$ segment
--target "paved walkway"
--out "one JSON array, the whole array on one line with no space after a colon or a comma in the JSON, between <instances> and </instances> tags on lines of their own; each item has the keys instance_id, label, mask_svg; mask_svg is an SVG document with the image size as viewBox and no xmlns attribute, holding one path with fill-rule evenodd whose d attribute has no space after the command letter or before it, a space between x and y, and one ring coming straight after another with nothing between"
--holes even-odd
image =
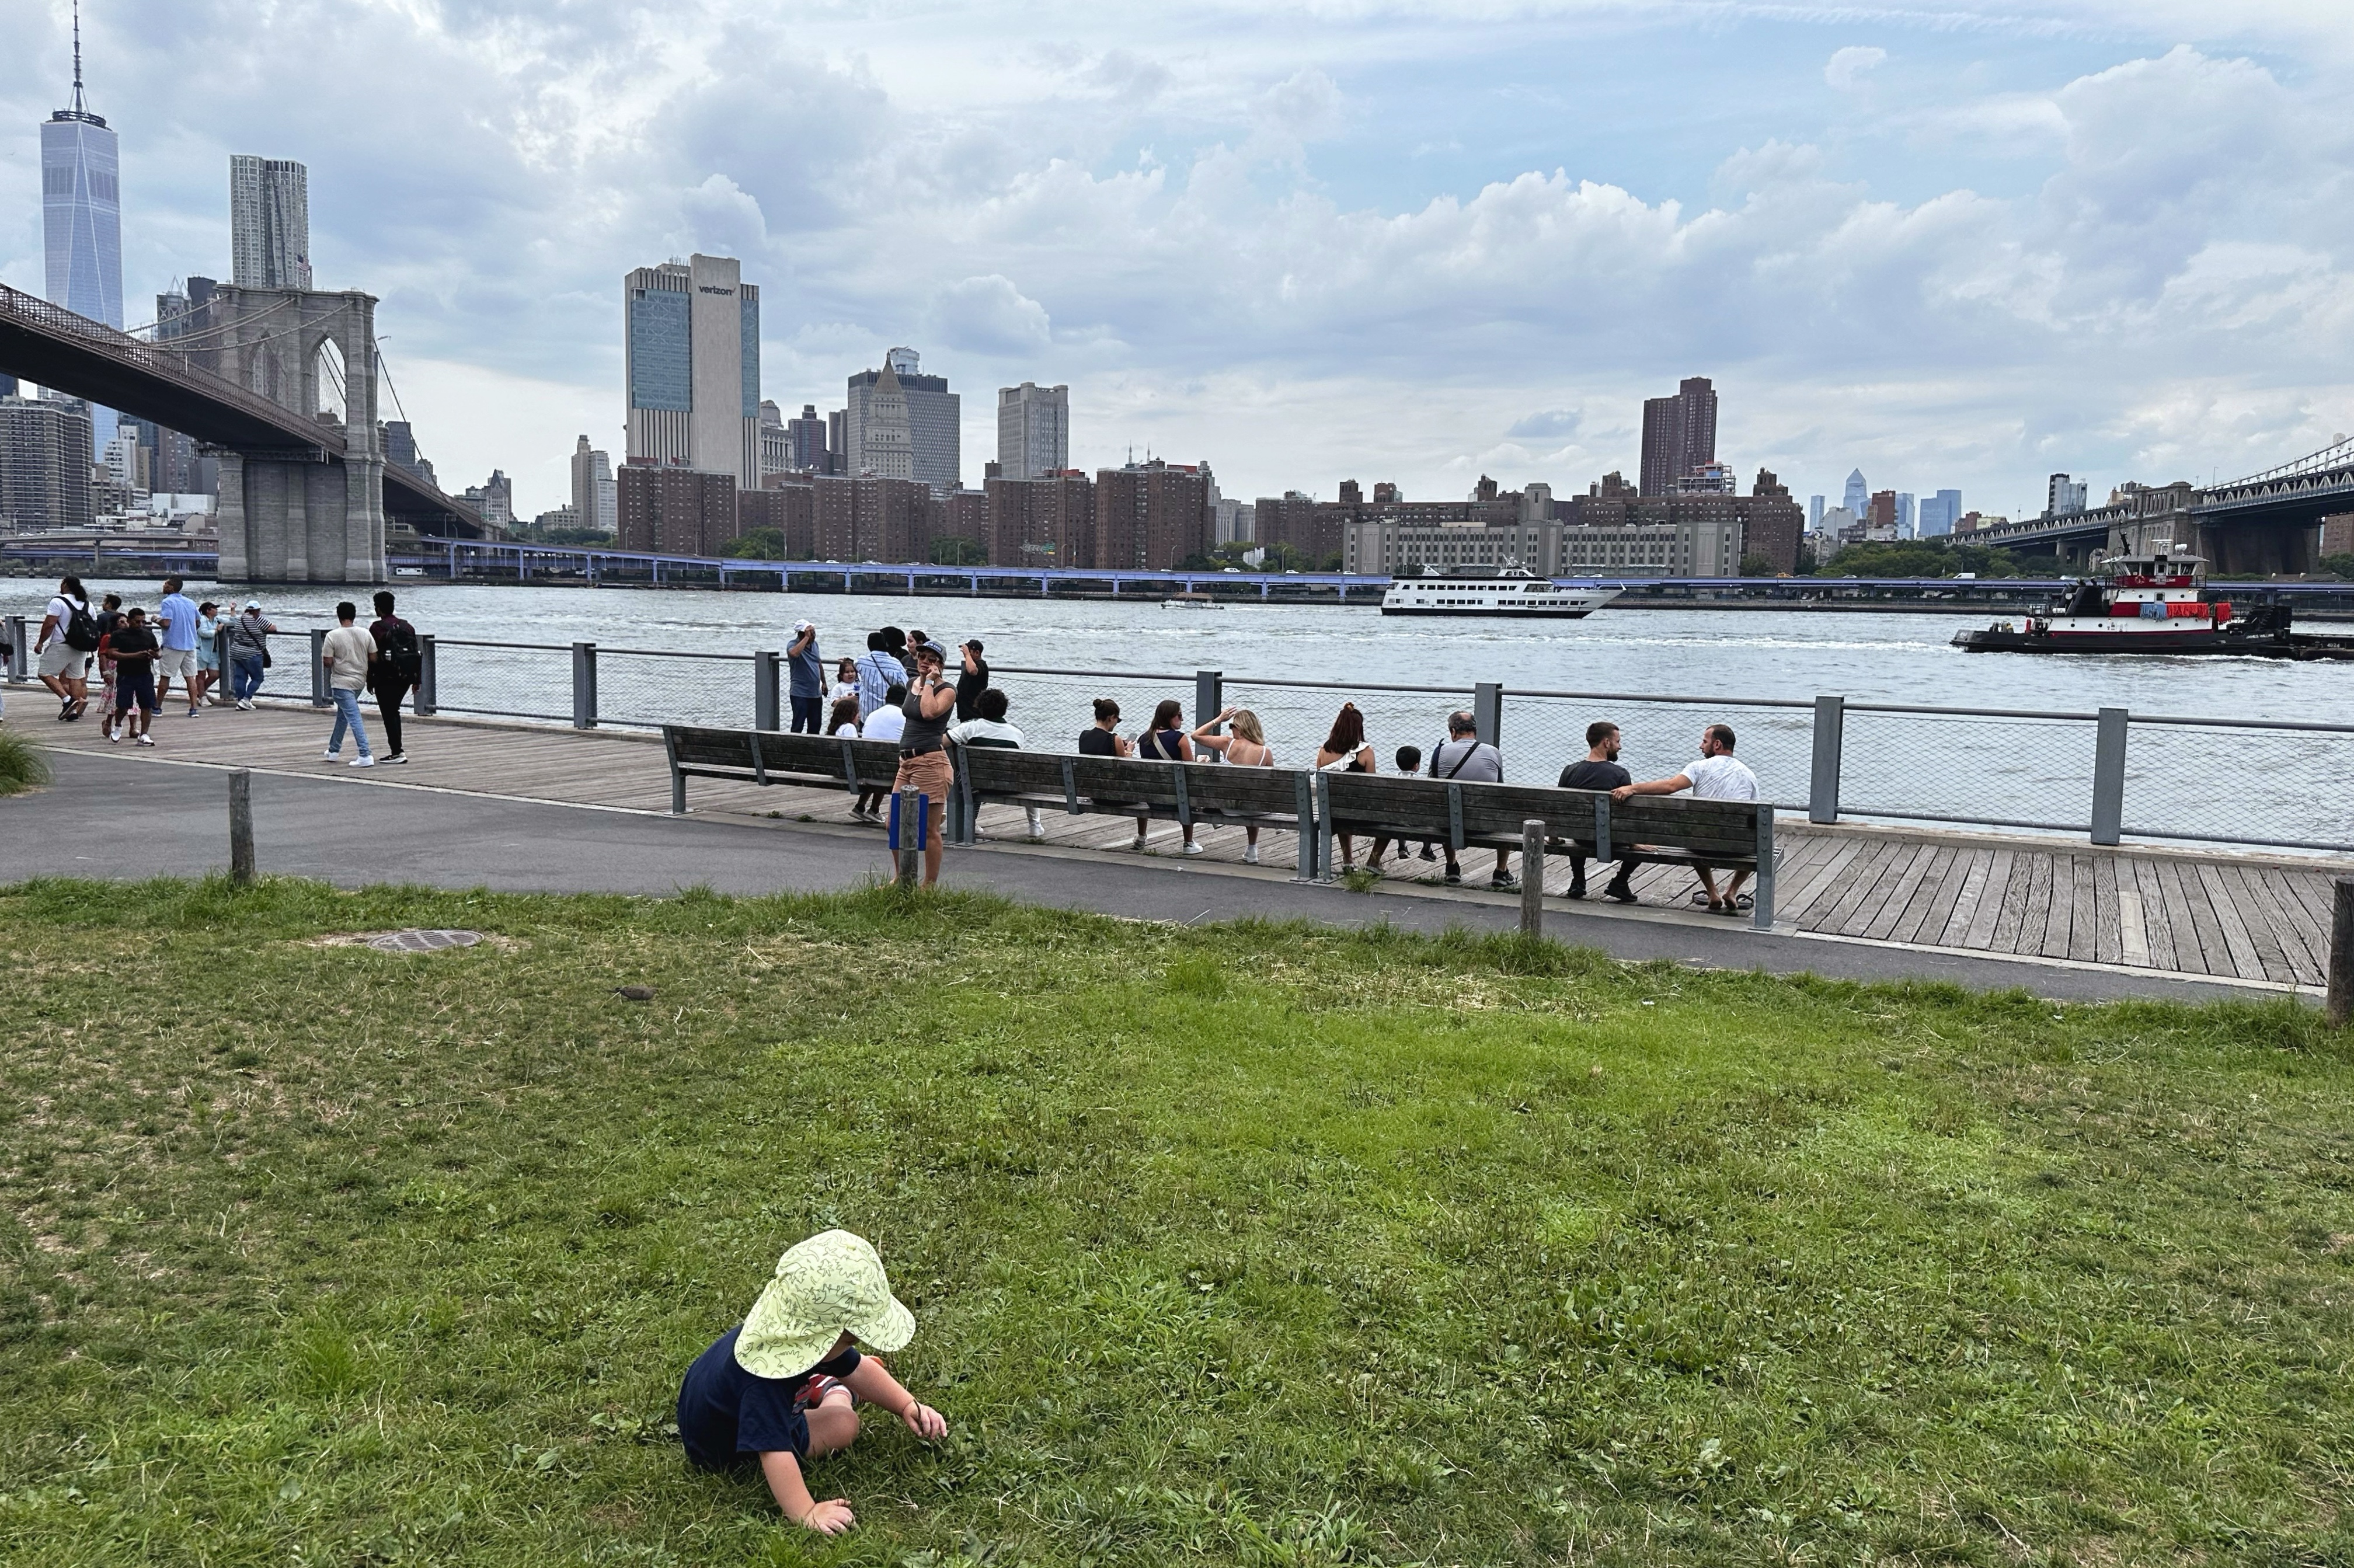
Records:
<instances>
[{"instance_id":1,"label":"paved walkway","mask_svg":"<svg viewBox=\"0 0 2354 1568\"><path fill-rule=\"evenodd\" d=\"M1882 948L1892 956L1867 973L1955 973L1946 960L1996 960L2008 976L2059 970L2264 989L2317 990L2323 978L2330 877L2354 872L2347 862L2132 849L2098 851L2067 841L1792 824L1784 821L1776 936L1767 939L1688 908L1689 873L1649 867L1636 878L1643 908L1558 900L1568 881L1565 861L1548 863L1548 891L1582 941L1643 955L1848 972L1827 950ZM26 693L11 705L14 718L45 742L125 765L187 762L369 786L445 804L398 814L495 836L509 831L479 810L455 812L453 797L590 809L613 816L766 830L808 825L793 838L808 874L781 877L765 855L748 877L685 874L667 833L653 839L611 821L597 830L599 864L641 844L652 858L641 866L612 864L578 885L654 892L700 881L728 889L840 885L887 872L877 830L850 821L846 792L690 781L691 822L668 819L669 776L656 735L410 719L410 764L361 770L326 763L320 754L331 720L305 705L159 717L156 748L109 746L88 720L72 726L26 721L48 710ZM1434 863L1393 861L1375 910L1338 914L1334 891L1291 885L1289 836L1263 835L1264 867L1244 867L1239 829L1204 830L1204 855L1180 861L1174 825L1155 823L1149 854L1131 855L1132 824L1118 818L1047 816L1045 843L1031 848L1020 812L991 807L981 818L985 844L1010 856L952 854L953 879L1055 902L1142 915L1197 901L1198 881L1169 872L1223 874L1231 887L1177 918L1257 911L1423 925L1469 917L1471 924L1510 924L1511 901L1438 885ZM476 863L492 885L557 886L522 841L500 838ZM406 876L405 857L446 861L449 840L429 832L394 843L376 876ZM271 861L276 869L334 875L352 856L328 834L317 866ZM12 878L37 871L39 853L13 832L0 871ZM1812 961L1736 957L1744 939L1800 945ZM69 774L69 789L111 787L112 767ZM1080 886L1116 874L1122 902L1111 903ZM389 803L377 800L358 821L387 821ZM492 875L505 854L524 881ZM1477 883L1489 857L1466 859Z\"/></svg>"}]
</instances>

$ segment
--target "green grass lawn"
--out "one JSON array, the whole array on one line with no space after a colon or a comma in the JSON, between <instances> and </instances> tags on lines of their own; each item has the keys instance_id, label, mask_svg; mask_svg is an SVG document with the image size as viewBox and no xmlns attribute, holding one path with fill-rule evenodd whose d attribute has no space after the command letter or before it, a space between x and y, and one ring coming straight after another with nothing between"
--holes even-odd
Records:
<instances>
[{"instance_id":1,"label":"green grass lawn","mask_svg":"<svg viewBox=\"0 0 2354 1568\"><path fill-rule=\"evenodd\" d=\"M23 1563L2354 1563L2343 1506L2354 1457L2354 1054L2297 1006L2062 1008L2028 999L1687 972L1512 943L1251 927L1183 930L949 898L628 899L54 883L0 891L8 941L0 1147L0 1558ZM781 1522L756 1481L689 1475L666 1428L683 1368L748 1307L784 1245L837 1224L876 1241L920 1330L894 1368L954 1425L935 1449L883 1423L812 1479L859 1510L861 1529L830 1544ZM466 951L400 958L319 938L409 925L467 926L501 939Z\"/></svg>"}]
</instances>

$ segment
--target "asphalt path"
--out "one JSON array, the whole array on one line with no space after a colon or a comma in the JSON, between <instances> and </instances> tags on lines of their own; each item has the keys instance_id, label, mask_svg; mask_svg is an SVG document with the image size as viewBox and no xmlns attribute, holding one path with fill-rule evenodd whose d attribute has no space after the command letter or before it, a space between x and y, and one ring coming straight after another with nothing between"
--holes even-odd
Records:
<instances>
[{"instance_id":1,"label":"asphalt path","mask_svg":"<svg viewBox=\"0 0 2354 1568\"><path fill-rule=\"evenodd\" d=\"M735 895L844 889L890 874L880 832L828 825L689 818L508 800L399 785L397 770L380 767L368 780L256 773L252 780L258 861L263 872L315 878L344 886L404 883L517 892L598 892L665 895L694 885ZM1142 919L1198 923L1254 916L1355 927L1381 922L1416 932L1515 929L1518 900L1475 892L1384 891L1368 895L1293 883L1282 874L1022 845L949 852L944 882L1028 902ZM227 869L226 770L127 756L51 751L57 781L49 789L0 801L0 885L47 874L125 880ZM1650 919L1547 906L1546 935L1621 958L1874 980L1934 980L2076 1001L2140 997L2198 1000L2265 993L2122 969L2069 968L1756 931L1677 916Z\"/></svg>"}]
</instances>

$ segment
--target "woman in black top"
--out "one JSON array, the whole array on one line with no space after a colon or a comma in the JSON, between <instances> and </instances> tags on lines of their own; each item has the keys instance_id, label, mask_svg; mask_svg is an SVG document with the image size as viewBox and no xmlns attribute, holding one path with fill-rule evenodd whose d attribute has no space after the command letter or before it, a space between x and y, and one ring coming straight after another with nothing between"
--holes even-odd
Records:
<instances>
[{"instance_id":1,"label":"woman in black top","mask_svg":"<svg viewBox=\"0 0 2354 1568\"><path fill-rule=\"evenodd\" d=\"M902 710L906 722L899 744L899 764L894 785L895 791L917 789L930 801L930 825L925 836L926 886L937 884L941 865L947 800L953 775L945 747L945 734L953 719L955 687L942 675L943 653L938 645L927 642L915 649L918 675L909 687ZM913 832L913 824L902 823L902 832Z\"/></svg>"},{"instance_id":2,"label":"woman in black top","mask_svg":"<svg viewBox=\"0 0 2354 1568\"><path fill-rule=\"evenodd\" d=\"M1161 701L1155 710L1150 730L1138 740L1138 755L1145 759L1190 762L1195 759L1195 751L1182 723L1182 710L1180 702L1171 699ZM1203 853L1203 848L1194 842L1194 826L1191 821L1182 824L1182 842L1181 853L1190 856ZM1139 831L1134 849L1140 853L1145 847L1146 826L1150 820L1148 815L1139 817Z\"/></svg>"}]
</instances>

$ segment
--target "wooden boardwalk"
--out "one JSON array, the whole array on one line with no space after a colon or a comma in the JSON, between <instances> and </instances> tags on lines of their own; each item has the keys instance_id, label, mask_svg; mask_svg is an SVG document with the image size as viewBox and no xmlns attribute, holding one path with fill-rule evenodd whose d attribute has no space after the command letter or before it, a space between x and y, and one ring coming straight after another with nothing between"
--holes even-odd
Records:
<instances>
[{"instance_id":1,"label":"wooden boardwalk","mask_svg":"<svg viewBox=\"0 0 2354 1568\"><path fill-rule=\"evenodd\" d=\"M1785 816L1780 824L1776 929L1829 938L2140 969L2263 985L2318 989L2324 984L2332 878L2354 874L2354 863L2314 857L2140 848L2096 849L2079 841L1893 829L1857 824L1818 828ZM162 759L334 778L363 785L419 788L645 812L667 812L670 778L657 735L436 719L408 721L410 764L362 770L326 763L321 755L332 716L304 705L270 705L247 715L216 707L191 720L173 706L157 719L154 749L105 743L92 719L65 726L27 722L50 711L35 689L13 688L10 718L46 743L142 761ZM853 825L846 791L689 781L692 811L742 821L798 821ZM1647 866L1633 881L1644 907L1628 911L1594 897L1584 906L1601 914L1723 923L1689 906L1690 872ZM1058 848L1129 854L1135 827L1124 819L1046 815L1044 842ZM1244 856L1241 829L1202 829L1196 866L1235 865ZM1021 811L991 807L982 813L983 840L1019 843L1028 837ZM1439 863L1394 857L1384 871L1393 881L1439 883ZM1263 864L1288 872L1294 863L1290 834L1262 834ZM1173 823L1153 823L1147 856L1177 859L1180 836ZM1492 853L1469 852L1463 860L1467 889L1485 885ZM1564 894L1571 875L1565 858L1548 861L1547 893ZM366 710L380 751L374 707Z\"/></svg>"}]
</instances>

